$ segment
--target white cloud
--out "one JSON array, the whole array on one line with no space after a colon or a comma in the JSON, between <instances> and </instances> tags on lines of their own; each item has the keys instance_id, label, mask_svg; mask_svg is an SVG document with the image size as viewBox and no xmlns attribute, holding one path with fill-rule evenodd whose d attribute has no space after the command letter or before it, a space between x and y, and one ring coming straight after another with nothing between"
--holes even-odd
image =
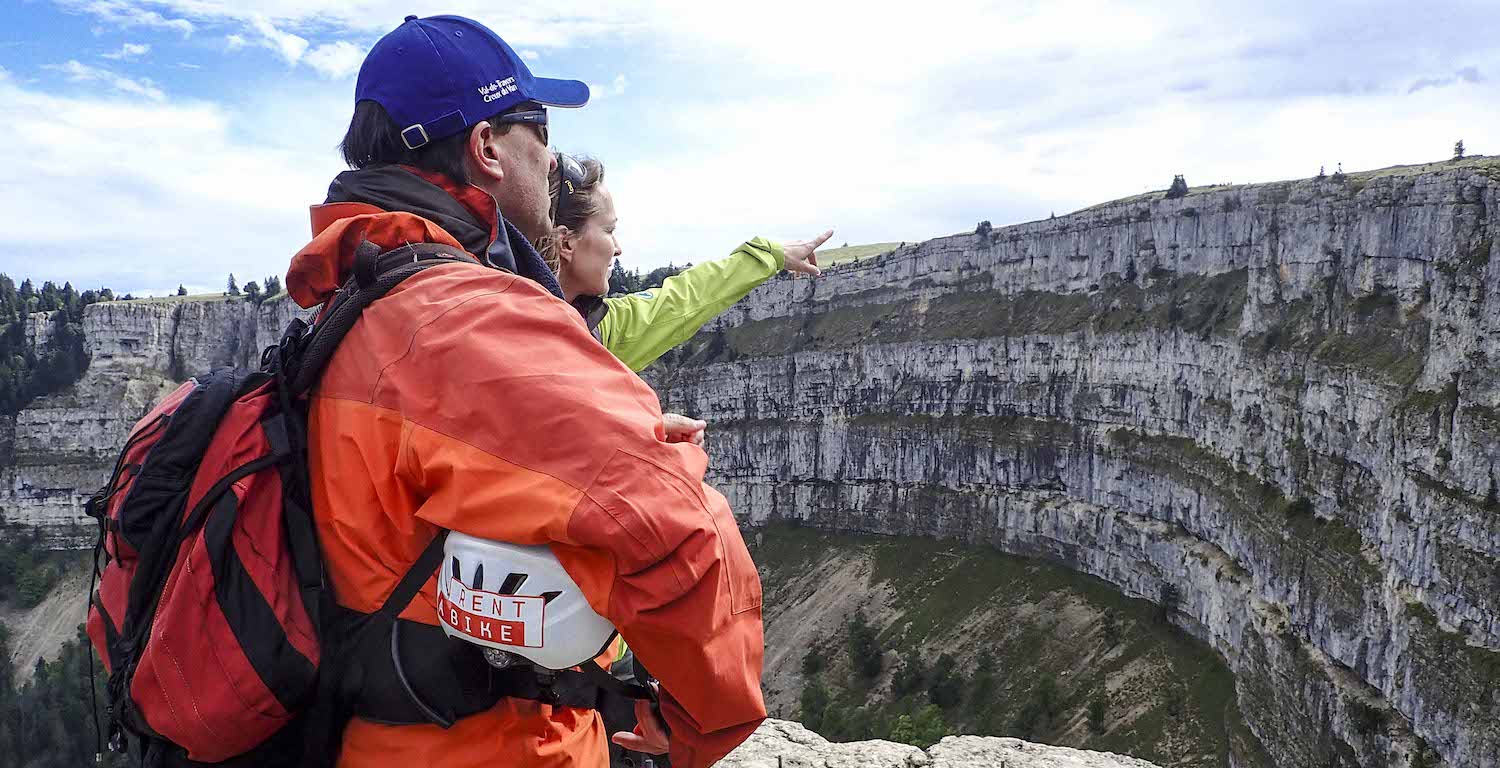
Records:
<instances>
[{"instance_id":1,"label":"white cloud","mask_svg":"<svg viewBox=\"0 0 1500 768\"><path fill-rule=\"evenodd\" d=\"M319 45L308 52L303 61L325 77L331 79L341 79L346 78L358 72L365 55L365 51L346 41L338 41L334 43Z\"/></svg>"},{"instance_id":2,"label":"white cloud","mask_svg":"<svg viewBox=\"0 0 1500 768\"><path fill-rule=\"evenodd\" d=\"M201 70L203 65L187 62L178 62L177 66L182 69L191 70Z\"/></svg>"},{"instance_id":3,"label":"white cloud","mask_svg":"<svg viewBox=\"0 0 1500 768\"><path fill-rule=\"evenodd\" d=\"M590 95L591 101L623 95L628 85L628 80L624 74L618 74L610 84L589 84Z\"/></svg>"},{"instance_id":4,"label":"white cloud","mask_svg":"<svg viewBox=\"0 0 1500 768\"><path fill-rule=\"evenodd\" d=\"M540 55L537 51L528 49L519 51L521 58L527 61L536 61L540 59Z\"/></svg>"},{"instance_id":5,"label":"white cloud","mask_svg":"<svg viewBox=\"0 0 1500 768\"><path fill-rule=\"evenodd\" d=\"M94 17L104 23L124 28L140 27L178 31L185 37L195 31L192 22L184 18L170 18L148 8L149 3L132 0L55 0L59 6L74 12L85 13Z\"/></svg>"},{"instance_id":6,"label":"white cloud","mask_svg":"<svg viewBox=\"0 0 1500 768\"><path fill-rule=\"evenodd\" d=\"M235 52L245 47L248 43L246 39L242 36L237 34L231 34L226 36L224 40L226 52Z\"/></svg>"},{"instance_id":7,"label":"white cloud","mask_svg":"<svg viewBox=\"0 0 1500 768\"><path fill-rule=\"evenodd\" d=\"M401 0L217 0L51 0L64 8L88 12L103 20L124 25L126 17L159 19L158 24L204 24L236 22L251 26L262 20L280 29L319 29L379 36L398 25L405 16L413 12L412 3ZM567 0L516 2L499 6L491 0L454 0L420 9L427 15L443 13L463 15L492 25L510 44L531 47L559 47L581 40L619 36L644 28L653 14L669 12L670 2L660 8L628 0ZM156 9L184 17L166 20Z\"/></svg>"},{"instance_id":8,"label":"white cloud","mask_svg":"<svg viewBox=\"0 0 1500 768\"><path fill-rule=\"evenodd\" d=\"M70 60L60 65L49 65L45 68L64 73L70 82L101 83L120 92L142 96L154 101L162 101L165 97L164 92L148 79L135 80L104 69L83 64L75 60Z\"/></svg>"},{"instance_id":9,"label":"white cloud","mask_svg":"<svg viewBox=\"0 0 1500 768\"><path fill-rule=\"evenodd\" d=\"M8 157L0 190L0 206L17 225L6 230L0 250L0 271L90 285L106 284L116 290L165 295L182 283L191 286L219 286L230 271L245 280L283 273L291 256L308 239L307 204L321 201L328 182L341 167L331 147L336 140L333 117L303 102L285 114L260 115L271 122L290 123L300 116L312 121L304 150L267 149L240 138L247 116L204 102L128 102L91 96L59 96L0 76L0 119L7 127ZM76 137L96 134L102 124L123 141L78 141ZM78 216L78 200L86 200L99 215ZM43 254L67 254L61 259L36 259Z\"/></svg>"},{"instance_id":10,"label":"white cloud","mask_svg":"<svg viewBox=\"0 0 1500 768\"><path fill-rule=\"evenodd\" d=\"M120 50L114 52L102 54L103 58L115 60L127 60L136 58L147 54L151 49L151 44L140 44L125 42Z\"/></svg>"},{"instance_id":11,"label":"white cloud","mask_svg":"<svg viewBox=\"0 0 1500 768\"><path fill-rule=\"evenodd\" d=\"M1436 87L1440 88L1462 82L1467 83L1481 83L1485 81L1485 77L1477 67L1469 66L1456 71L1452 76L1439 78L1424 78L1417 81L1409 88L1408 93L1414 93L1429 88Z\"/></svg>"},{"instance_id":12,"label":"white cloud","mask_svg":"<svg viewBox=\"0 0 1500 768\"><path fill-rule=\"evenodd\" d=\"M309 41L305 38L279 29L270 21L257 13L249 19L250 27L259 35L258 44L276 53L289 65L297 64L309 46Z\"/></svg>"}]
</instances>

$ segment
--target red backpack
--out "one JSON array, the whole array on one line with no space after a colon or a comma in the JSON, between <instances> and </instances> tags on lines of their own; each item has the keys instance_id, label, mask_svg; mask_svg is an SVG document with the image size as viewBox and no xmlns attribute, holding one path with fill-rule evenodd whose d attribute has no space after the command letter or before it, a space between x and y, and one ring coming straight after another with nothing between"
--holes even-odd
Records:
<instances>
[{"instance_id":1,"label":"red backpack","mask_svg":"<svg viewBox=\"0 0 1500 768\"><path fill-rule=\"evenodd\" d=\"M383 255L367 242L358 251L356 275L326 306L313 326L295 319L277 346L266 349L259 372L221 370L187 381L134 426L108 484L91 499L87 509L101 524L86 632L108 671L108 742L113 751L126 751L126 733L134 737L143 762L149 765L224 763L235 765L306 765L303 736L337 737L304 724L318 695L322 615L331 611L311 516L305 442L306 394L363 309L410 275L440 263L473 259L459 250L431 244L411 245Z\"/></svg>"}]
</instances>

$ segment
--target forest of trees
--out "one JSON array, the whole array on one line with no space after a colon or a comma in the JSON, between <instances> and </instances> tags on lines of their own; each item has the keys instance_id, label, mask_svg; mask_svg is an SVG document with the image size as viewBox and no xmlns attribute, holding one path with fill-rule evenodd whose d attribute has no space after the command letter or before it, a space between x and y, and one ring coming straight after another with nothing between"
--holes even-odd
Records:
<instances>
[{"instance_id":1,"label":"forest of trees","mask_svg":"<svg viewBox=\"0 0 1500 768\"><path fill-rule=\"evenodd\" d=\"M628 294L661 286L665 279L681 272L692 265L677 266L672 264L654 269L643 275L637 270L626 271L619 260L615 260L610 274L608 295L613 296Z\"/></svg>"},{"instance_id":2,"label":"forest of trees","mask_svg":"<svg viewBox=\"0 0 1500 768\"><path fill-rule=\"evenodd\" d=\"M35 529L8 525L3 514L0 512L0 602L23 608L33 607L47 596L62 574L58 554L43 547L40 535Z\"/></svg>"},{"instance_id":3,"label":"forest of trees","mask_svg":"<svg viewBox=\"0 0 1500 768\"><path fill-rule=\"evenodd\" d=\"M60 390L77 380L89 363L82 331L83 308L95 302L112 300L116 297L110 289L88 290L80 293L68 283L60 287L48 280L38 290L28 278L18 286L9 276L0 273L0 414L14 414L35 397ZM27 315L39 312L54 312L50 320L52 327L48 344L36 351L27 342L25 330Z\"/></svg>"},{"instance_id":4,"label":"forest of trees","mask_svg":"<svg viewBox=\"0 0 1500 768\"><path fill-rule=\"evenodd\" d=\"M91 713L96 705L102 709L105 698L104 687L107 676L97 661L94 671L95 690L90 693L90 648L80 625L76 638L66 644L57 660L49 663L38 661L32 678L23 685L15 686L16 674L11 662L8 630L0 625L0 756L0 763L25 768L76 768L99 765L115 768L131 764L125 756L105 752L101 763L95 763L95 724ZM99 727L106 726L100 711Z\"/></svg>"},{"instance_id":5,"label":"forest of trees","mask_svg":"<svg viewBox=\"0 0 1500 768\"><path fill-rule=\"evenodd\" d=\"M91 651L80 625L75 638L67 642L55 662L37 662L30 680L18 686L18 671L11 660L10 631L0 623L0 757L0 764L22 768L75 768L96 764L93 707L99 706L102 728L106 673L95 661L94 695L89 694ZM0 520L0 604L7 608L32 608L49 594L64 569L87 567L85 558L76 553L46 551L35 531L20 534ZM124 766L130 764L123 756L106 754L100 766Z\"/></svg>"}]
</instances>

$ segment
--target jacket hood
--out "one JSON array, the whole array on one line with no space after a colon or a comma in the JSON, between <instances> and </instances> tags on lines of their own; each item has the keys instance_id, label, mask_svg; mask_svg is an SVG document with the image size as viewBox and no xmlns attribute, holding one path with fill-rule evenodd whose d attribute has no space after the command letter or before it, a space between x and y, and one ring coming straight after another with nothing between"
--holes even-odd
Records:
<instances>
[{"instance_id":1,"label":"jacket hood","mask_svg":"<svg viewBox=\"0 0 1500 768\"><path fill-rule=\"evenodd\" d=\"M458 185L445 176L403 166L389 165L340 173L330 184L325 204L354 202L370 204L385 211L400 211L415 214L436 224L450 234L471 254L484 254L495 237L500 217L492 197L473 185Z\"/></svg>"},{"instance_id":2,"label":"jacket hood","mask_svg":"<svg viewBox=\"0 0 1500 768\"><path fill-rule=\"evenodd\" d=\"M489 194L472 185L459 185L446 176L404 166L389 165L340 173L330 186L326 203L311 207L313 240L294 256L286 278L288 292L301 307L312 307L323 302L346 281L353 269L355 248L365 239L386 250L417 242L439 243L465 249L480 263L530 278L561 299L562 293L556 279L534 247L514 225L503 219Z\"/></svg>"}]
</instances>

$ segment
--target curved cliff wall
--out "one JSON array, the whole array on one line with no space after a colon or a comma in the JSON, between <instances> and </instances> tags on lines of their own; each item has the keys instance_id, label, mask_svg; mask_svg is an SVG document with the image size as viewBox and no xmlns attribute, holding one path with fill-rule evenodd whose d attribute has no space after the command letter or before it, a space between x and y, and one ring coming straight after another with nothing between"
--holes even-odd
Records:
<instances>
[{"instance_id":1,"label":"curved cliff wall","mask_svg":"<svg viewBox=\"0 0 1500 768\"><path fill-rule=\"evenodd\" d=\"M1127 593L1172 604L1178 624L1216 647L1236 673L1238 701L1256 735L1281 765L1410 765L1436 754L1454 766L1500 766L1500 513L1495 476L1500 433L1500 304L1500 161L1480 160L1327 179L1197 191L1176 201L1146 195L1051 220L937 239L833 270L817 281L781 279L767 284L647 374L668 408L709 419L713 481L749 521L797 517L831 529L983 540L1009 552L1047 557L1112 582Z\"/></svg>"},{"instance_id":2,"label":"curved cliff wall","mask_svg":"<svg viewBox=\"0 0 1500 768\"><path fill-rule=\"evenodd\" d=\"M223 366L257 367L261 349L275 342L288 321L301 310L286 297L258 305L239 300L147 300L103 302L86 307L83 327L91 362L80 381L61 393L38 399L0 427L0 511L6 522L39 529L50 546L90 547L96 534L93 521L82 512L88 497L108 480L114 459L130 428L155 402L192 374Z\"/></svg>"}]
</instances>

